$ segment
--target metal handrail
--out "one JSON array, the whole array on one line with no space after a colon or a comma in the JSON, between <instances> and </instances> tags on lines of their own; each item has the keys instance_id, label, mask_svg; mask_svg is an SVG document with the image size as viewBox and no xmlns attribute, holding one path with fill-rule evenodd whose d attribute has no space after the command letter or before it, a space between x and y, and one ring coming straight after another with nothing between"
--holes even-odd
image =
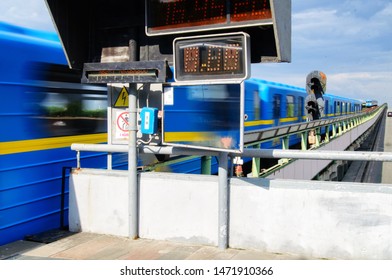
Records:
<instances>
[{"instance_id":1,"label":"metal handrail","mask_svg":"<svg viewBox=\"0 0 392 280\"><path fill-rule=\"evenodd\" d=\"M306 151L302 150L268 149L244 148L243 153L233 153L228 155L235 157L275 158L309 159L332 160L372 161L392 161L392 153L347 151L332 151L310 150ZM269 133L275 130L275 137L267 137L262 140L266 141L291 134L297 134L311 129L315 129L342 122L346 122L355 118L362 118L374 115L381 112L386 106L385 104L377 110L371 112L358 114L351 116L341 117L323 120L319 120L306 123L300 123L255 131L248 132L247 135ZM220 152L215 151L181 147L145 145L138 148L139 153L159 154L163 155L212 156L219 156ZM71 150L77 151L77 167L80 168L80 151L98 152L117 153L127 153L129 149L127 145L95 144L79 144L75 143L71 145ZM286 131L285 135L279 131ZM298 127L298 129L293 129L293 127Z\"/></svg>"},{"instance_id":2,"label":"metal handrail","mask_svg":"<svg viewBox=\"0 0 392 280\"><path fill-rule=\"evenodd\" d=\"M320 128L336 124L341 124L345 122L349 122L356 119L365 119L374 115L382 110L386 107L386 103L376 110L369 112L363 112L352 115L317 120L292 124L250 131L246 131L244 134L244 145L247 146L256 144L272 140L278 138L295 134L299 134L310 130L314 130Z\"/></svg>"}]
</instances>

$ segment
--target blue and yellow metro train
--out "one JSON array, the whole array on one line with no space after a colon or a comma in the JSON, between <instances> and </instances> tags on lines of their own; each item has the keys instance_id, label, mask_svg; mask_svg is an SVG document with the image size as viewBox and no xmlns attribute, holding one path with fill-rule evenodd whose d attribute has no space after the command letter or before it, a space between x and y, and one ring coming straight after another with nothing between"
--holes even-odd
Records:
<instances>
[{"instance_id":1,"label":"blue and yellow metro train","mask_svg":"<svg viewBox=\"0 0 392 280\"><path fill-rule=\"evenodd\" d=\"M245 131L249 131L254 130L306 121L308 113L305 107L305 101L307 94L306 90L302 88L271 82L251 78L245 82ZM323 95L324 101L324 112L325 118L331 118L361 112L362 108L362 103L360 100L332 95L327 93ZM261 147L268 148L278 147L280 144L267 143ZM290 144L295 144L299 138L293 137Z\"/></svg>"},{"instance_id":2,"label":"blue and yellow metro train","mask_svg":"<svg viewBox=\"0 0 392 280\"><path fill-rule=\"evenodd\" d=\"M62 179L63 167L76 166L75 153L70 150L70 145L75 142L94 143L106 142L107 137L106 130L107 92L106 87L80 85L80 74L69 70L62 47L56 34L22 28L4 23L0 23L0 125L1 129L0 138L0 245L23 238L26 234L33 234L55 228L59 228L62 220L65 227L68 223L67 212L60 209L68 209L68 198L64 198L64 207L61 207ZM87 153L83 155L85 163L92 167L106 167L106 155L101 153ZM67 195L68 189L63 192Z\"/></svg>"},{"instance_id":3,"label":"blue and yellow metro train","mask_svg":"<svg viewBox=\"0 0 392 280\"><path fill-rule=\"evenodd\" d=\"M274 126L287 125L307 121L308 115L308 110L305 105L307 94L306 89L288 85L252 78L244 81L244 115L240 117L239 97L237 84L192 86L181 86L173 90L173 100L166 102L170 105L164 105L164 143L178 144L184 146L200 146L217 149L224 147L218 140L236 139L225 147L234 150L238 149L238 134L240 118L244 118L244 132L270 128ZM328 94L324 94L324 118L331 118L361 112L362 108L362 101ZM166 170L174 172L182 172L190 170L190 161L172 163ZM278 139L260 144L260 148L281 148L282 142ZM300 135L292 135L289 139L290 146L300 143ZM200 161L191 168L198 173L200 169ZM212 172L217 172L217 164L214 158Z\"/></svg>"},{"instance_id":4,"label":"blue and yellow metro train","mask_svg":"<svg viewBox=\"0 0 392 280\"><path fill-rule=\"evenodd\" d=\"M373 99L369 99L365 101L365 107L370 108L378 106L378 101Z\"/></svg>"},{"instance_id":5,"label":"blue and yellow metro train","mask_svg":"<svg viewBox=\"0 0 392 280\"><path fill-rule=\"evenodd\" d=\"M107 141L107 87L80 84L80 73L69 70L60 42L55 34L31 30L6 24L0 23L0 109L0 245L20 239L33 234L67 225L68 193L67 184L65 184L65 199L62 203L63 167L76 167L75 152L70 150L71 143L103 143ZM306 93L305 89L256 79L245 80L245 131L305 121L306 115L304 104ZM325 99L325 116L332 117L354 113L361 110L361 101L326 94ZM83 167L106 168L106 154L84 152L82 155ZM170 164L169 170L173 172L192 173L200 173L200 159ZM127 163L122 155L113 158L113 168L126 168ZM263 148L279 147L279 143L272 142L263 144ZM292 138L293 143L299 140Z\"/></svg>"}]
</instances>

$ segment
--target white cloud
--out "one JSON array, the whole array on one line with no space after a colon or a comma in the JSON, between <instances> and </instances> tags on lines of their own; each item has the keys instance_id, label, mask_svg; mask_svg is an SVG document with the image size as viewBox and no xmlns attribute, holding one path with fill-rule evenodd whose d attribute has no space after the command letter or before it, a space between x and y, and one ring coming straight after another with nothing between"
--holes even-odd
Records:
<instances>
[{"instance_id":1,"label":"white cloud","mask_svg":"<svg viewBox=\"0 0 392 280\"><path fill-rule=\"evenodd\" d=\"M344 93L343 89L347 89L346 93L348 97L358 98L363 99L378 99L382 103L386 102L387 103L392 104L392 95L389 94L389 88L392 88L391 72L352 72L350 73L345 73L333 74L328 77L330 82L329 85L331 91L335 91L339 90L339 92Z\"/></svg>"},{"instance_id":2,"label":"white cloud","mask_svg":"<svg viewBox=\"0 0 392 280\"><path fill-rule=\"evenodd\" d=\"M32 0L26 1L22 0L0 0L0 10L2 11L0 14L0 21L7 22L16 25L37 29L50 31L54 31L54 27L52 22L44 0Z\"/></svg>"}]
</instances>

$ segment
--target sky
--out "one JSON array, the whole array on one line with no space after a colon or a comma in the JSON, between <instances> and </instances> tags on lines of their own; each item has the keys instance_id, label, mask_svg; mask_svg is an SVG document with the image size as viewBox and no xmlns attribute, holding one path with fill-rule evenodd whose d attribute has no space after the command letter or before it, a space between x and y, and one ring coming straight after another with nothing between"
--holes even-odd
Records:
<instances>
[{"instance_id":1,"label":"sky","mask_svg":"<svg viewBox=\"0 0 392 280\"><path fill-rule=\"evenodd\" d=\"M292 48L291 63L273 63L252 65L252 76L263 79L301 87L305 87L306 75L314 70L323 71L327 76L327 91L332 94L361 99L377 99L380 104L387 102L392 109L392 0L292 0ZM0 0L0 21L42 30L51 31L55 30L44 0Z\"/></svg>"}]
</instances>

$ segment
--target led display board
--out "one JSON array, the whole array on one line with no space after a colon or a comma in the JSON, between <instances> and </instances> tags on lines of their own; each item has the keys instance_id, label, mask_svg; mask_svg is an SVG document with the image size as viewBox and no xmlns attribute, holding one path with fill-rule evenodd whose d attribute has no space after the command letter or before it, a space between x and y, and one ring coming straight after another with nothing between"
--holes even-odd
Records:
<instances>
[{"instance_id":1,"label":"led display board","mask_svg":"<svg viewBox=\"0 0 392 280\"><path fill-rule=\"evenodd\" d=\"M244 33L233 33L210 36L199 36L184 38L178 38L174 40L174 53L175 77L176 81L211 80L244 80L250 76L249 43L249 36Z\"/></svg>"},{"instance_id":2,"label":"led display board","mask_svg":"<svg viewBox=\"0 0 392 280\"><path fill-rule=\"evenodd\" d=\"M45 0L63 46L69 67L82 71L85 63L112 63L132 61L153 61L166 60L171 66L174 60L173 51L173 40L178 37L239 32L246 32L251 38L251 63L272 62L291 62L291 0L118 0L114 1L98 0L91 1L69 0ZM123 74L109 69L111 73L109 78ZM100 78L93 72L92 79Z\"/></svg>"},{"instance_id":3,"label":"led display board","mask_svg":"<svg viewBox=\"0 0 392 280\"><path fill-rule=\"evenodd\" d=\"M243 83L235 83L231 84L189 85L182 85L168 86L164 87L163 102L163 143L170 145L221 151L242 152L243 148L243 107L244 89Z\"/></svg>"},{"instance_id":4,"label":"led display board","mask_svg":"<svg viewBox=\"0 0 392 280\"><path fill-rule=\"evenodd\" d=\"M272 16L270 0L146 0L146 33L150 36L166 34L170 34L208 30L234 28L253 25L268 24L272 24Z\"/></svg>"}]
</instances>

